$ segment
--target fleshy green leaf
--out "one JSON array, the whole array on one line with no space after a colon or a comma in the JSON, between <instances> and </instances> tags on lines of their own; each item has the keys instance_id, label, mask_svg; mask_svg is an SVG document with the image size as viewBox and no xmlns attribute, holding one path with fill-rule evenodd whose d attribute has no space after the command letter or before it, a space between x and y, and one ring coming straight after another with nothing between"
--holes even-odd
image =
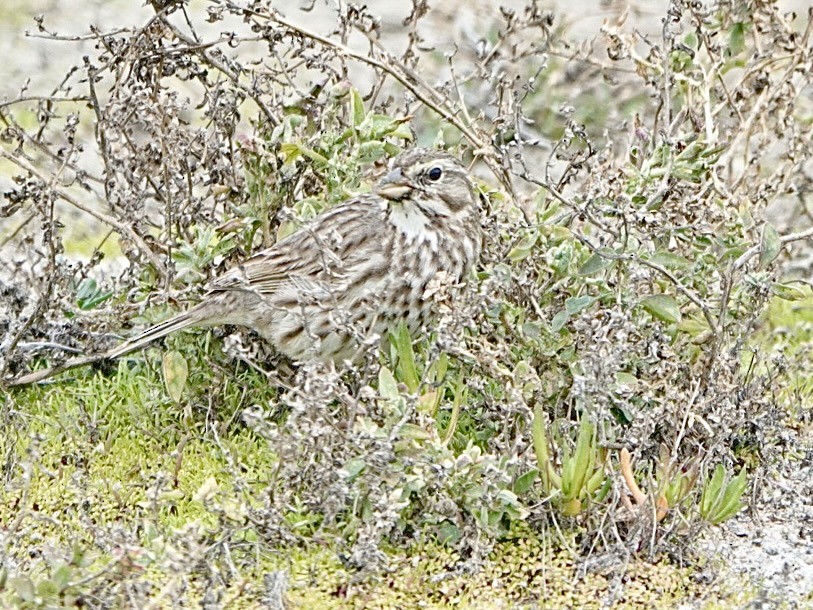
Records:
<instances>
[{"instance_id":1,"label":"fleshy green leaf","mask_svg":"<svg viewBox=\"0 0 813 610\"><path fill-rule=\"evenodd\" d=\"M414 352L412 344L412 339L405 324L401 323L395 331L390 333L391 340L396 350L397 354L396 373L399 380L406 384L409 392L416 392L420 385L421 377L418 371Z\"/></svg>"},{"instance_id":2,"label":"fleshy green leaf","mask_svg":"<svg viewBox=\"0 0 813 610\"><path fill-rule=\"evenodd\" d=\"M724 482L725 470L723 464L718 464L711 478L704 487L700 507L700 511L703 516L707 518L711 515L712 510L719 501L721 493L721 489Z\"/></svg>"},{"instance_id":3,"label":"fleshy green leaf","mask_svg":"<svg viewBox=\"0 0 813 610\"><path fill-rule=\"evenodd\" d=\"M744 467L727 485L721 498L719 504L716 508L715 523L721 523L738 512L744 505L741 501L742 496L746 489L747 485L747 477Z\"/></svg>"}]
</instances>

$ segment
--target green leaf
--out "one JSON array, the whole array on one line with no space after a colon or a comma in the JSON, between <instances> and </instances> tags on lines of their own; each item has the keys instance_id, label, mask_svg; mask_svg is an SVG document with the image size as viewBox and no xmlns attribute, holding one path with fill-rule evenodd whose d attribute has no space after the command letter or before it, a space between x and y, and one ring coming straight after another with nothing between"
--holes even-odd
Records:
<instances>
[{"instance_id":1,"label":"green leaf","mask_svg":"<svg viewBox=\"0 0 813 610\"><path fill-rule=\"evenodd\" d=\"M94 279L88 278L81 283L77 290L76 299L78 307L82 310L90 310L108 299L113 295L112 291L103 291L99 289Z\"/></svg>"},{"instance_id":2,"label":"green leaf","mask_svg":"<svg viewBox=\"0 0 813 610\"><path fill-rule=\"evenodd\" d=\"M358 128L361 125L365 118L365 112L363 100L358 90L354 88L351 91L350 102L354 128Z\"/></svg>"},{"instance_id":3,"label":"green leaf","mask_svg":"<svg viewBox=\"0 0 813 610\"><path fill-rule=\"evenodd\" d=\"M378 380L378 391L381 396L387 399L396 399L400 397L400 393L398 389L398 384L392 372L386 366L382 366L379 371Z\"/></svg>"},{"instance_id":4,"label":"green leaf","mask_svg":"<svg viewBox=\"0 0 813 610\"><path fill-rule=\"evenodd\" d=\"M738 259L747 249L744 245L740 244L741 245L736 245L729 248L724 248L719 256L719 261L721 262Z\"/></svg>"},{"instance_id":5,"label":"green leaf","mask_svg":"<svg viewBox=\"0 0 813 610\"><path fill-rule=\"evenodd\" d=\"M686 333L695 338L701 335L705 337L707 333L711 332L708 322L704 316L696 313L689 315L680 322L679 330Z\"/></svg>"},{"instance_id":6,"label":"green leaf","mask_svg":"<svg viewBox=\"0 0 813 610\"><path fill-rule=\"evenodd\" d=\"M644 298L640 303L643 308L654 317L665 322L670 323L680 322L681 318L680 310L676 300L672 296L662 295L652 295Z\"/></svg>"},{"instance_id":7,"label":"green leaf","mask_svg":"<svg viewBox=\"0 0 813 610\"><path fill-rule=\"evenodd\" d=\"M576 314L592 305L597 299L597 297L586 295L584 296L566 298L565 305L565 311L570 315Z\"/></svg>"},{"instance_id":8,"label":"green leaf","mask_svg":"<svg viewBox=\"0 0 813 610\"><path fill-rule=\"evenodd\" d=\"M396 371L398 379L403 382L411 393L416 392L420 385L421 377L418 371L410 334L406 325L402 322L395 331L390 333L391 339L397 354Z\"/></svg>"},{"instance_id":9,"label":"green leaf","mask_svg":"<svg viewBox=\"0 0 813 610\"><path fill-rule=\"evenodd\" d=\"M522 325L522 335L527 338L536 339L540 337L541 333L541 325L535 321L530 321L532 322L527 322Z\"/></svg>"},{"instance_id":10,"label":"green leaf","mask_svg":"<svg viewBox=\"0 0 813 610\"><path fill-rule=\"evenodd\" d=\"M591 477L586 482L584 486L586 492L588 496L593 495L600 488L605 486L609 479L605 474L604 469L599 465L594 470Z\"/></svg>"},{"instance_id":11,"label":"green leaf","mask_svg":"<svg viewBox=\"0 0 813 610\"><path fill-rule=\"evenodd\" d=\"M740 54L744 50L745 46L744 36L746 28L745 24L741 22L736 22L729 31L729 39L728 44L730 55L735 56Z\"/></svg>"},{"instance_id":12,"label":"green leaf","mask_svg":"<svg viewBox=\"0 0 813 610\"><path fill-rule=\"evenodd\" d=\"M705 518L709 518L712 513L712 509L716 506L720 499L721 489L724 482L725 473L725 469L722 464L718 464L711 478L704 487L700 505L700 509L701 515Z\"/></svg>"},{"instance_id":13,"label":"green leaf","mask_svg":"<svg viewBox=\"0 0 813 610\"><path fill-rule=\"evenodd\" d=\"M711 478L704 487L700 505L700 512L702 517L711 523L716 525L731 517L743 507L741 498L746 489L747 481L745 469L741 469L737 476L727 482L726 471L722 464L718 464Z\"/></svg>"},{"instance_id":14,"label":"green leaf","mask_svg":"<svg viewBox=\"0 0 813 610\"><path fill-rule=\"evenodd\" d=\"M384 145L381 141L377 141L362 142L358 148L358 158L360 162L367 163L375 161L384 157L385 155Z\"/></svg>"},{"instance_id":15,"label":"green leaf","mask_svg":"<svg viewBox=\"0 0 813 610\"><path fill-rule=\"evenodd\" d=\"M384 142L384 149L388 157L392 157L396 156L402 151L399 147L389 142Z\"/></svg>"},{"instance_id":16,"label":"green leaf","mask_svg":"<svg viewBox=\"0 0 813 610\"><path fill-rule=\"evenodd\" d=\"M291 142L284 142L280 144L279 150L283 157L283 165L288 165L298 158L301 154L300 147L297 143Z\"/></svg>"},{"instance_id":17,"label":"green leaf","mask_svg":"<svg viewBox=\"0 0 813 610\"><path fill-rule=\"evenodd\" d=\"M513 262L519 262L525 259L530 255L537 240L538 236L535 232L524 236L508 253L508 258Z\"/></svg>"},{"instance_id":18,"label":"green leaf","mask_svg":"<svg viewBox=\"0 0 813 610\"><path fill-rule=\"evenodd\" d=\"M354 479L363 471L366 466L366 462L363 458L358 457L352 458L346 462L343 469L345 476L348 481L352 481Z\"/></svg>"},{"instance_id":19,"label":"green leaf","mask_svg":"<svg viewBox=\"0 0 813 610\"><path fill-rule=\"evenodd\" d=\"M760 246L758 265L760 269L764 269L777 258L781 250L782 245L778 233L771 223L766 223L763 227Z\"/></svg>"},{"instance_id":20,"label":"green leaf","mask_svg":"<svg viewBox=\"0 0 813 610\"><path fill-rule=\"evenodd\" d=\"M573 484L574 482L574 473L576 465L576 459L563 448L562 449L562 454L561 479L560 488L563 498L567 500L574 499L577 495L577 490L574 490Z\"/></svg>"},{"instance_id":21,"label":"green leaf","mask_svg":"<svg viewBox=\"0 0 813 610\"><path fill-rule=\"evenodd\" d=\"M804 285L798 286L787 283L775 283L771 285L770 291L776 296L781 299L791 301L797 301L806 299L809 293Z\"/></svg>"},{"instance_id":22,"label":"green leaf","mask_svg":"<svg viewBox=\"0 0 813 610\"><path fill-rule=\"evenodd\" d=\"M578 271L578 275L587 276L592 275L610 267L615 264L616 260L602 255L599 253L593 253L585 262Z\"/></svg>"},{"instance_id":23,"label":"green leaf","mask_svg":"<svg viewBox=\"0 0 813 610\"><path fill-rule=\"evenodd\" d=\"M579 496L585 483L592 475L592 465L595 455L595 427L586 416L582 416L580 424L576 447L573 457L573 468L571 474L573 478L570 486L574 498ZM563 480L563 491L565 486Z\"/></svg>"},{"instance_id":24,"label":"green leaf","mask_svg":"<svg viewBox=\"0 0 813 610\"><path fill-rule=\"evenodd\" d=\"M639 383L638 379L635 375L622 371L616 372L616 382L619 387L625 389L634 391L638 387Z\"/></svg>"},{"instance_id":25,"label":"green leaf","mask_svg":"<svg viewBox=\"0 0 813 610\"><path fill-rule=\"evenodd\" d=\"M52 600L56 597L59 592L55 583L50 580L42 580L37 583L36 588L37 596L41 601ZM54 607L49 604L43 607Z\"/></svg>"},{"instance_id":26,"label":"green leaf","mask_svg":"<svg viewBox=\"0 0 813 610\"><path fill-rule=\"evenodd\" d=\"M168 394L175 403L180 402L185 388L188 376L188 365L182 354L175 349L166 353L163 358L162 367L165 385Z\"/></svg>"},{"instance_id":27,"label":"green leaf","mask_svg":"<svg viewBox=\"0 0 813 610\"><path fill-rule=\"evenodd\" d=\"M420 441L427 441L433 439L433 434L424 428L418 425L409 423L404 423L400 429L400 437L404 439Z\"/></svg>"},{"instance_id":28,"label":"green leaf","mask_svg":"<svg viewBox=\"0 0 813 610\"><path fill-rule=\"evenodd\" d=\"M549 493L552 489L561 487L561 478L554 472L550 459L548 447L548 438L546 430L546 419L541 407L537 406L534 410L534 415L532 423L532 439L534 451L541 477L543 489L544 493Z\"/></svg>"},{"instance_id":29,"label":"green leaf","mask_svg":"<svg viewBox=\"0 0 813 610\"><path fill-rule=\"evenodd\" d=\"M409 118L394 118L388 115L378 114L371 114L366 117L364 122L358 128L368 139L375 140L390 136L406 140L410 140L412 136L408 126Z\"/></svg>"},{"instance_id":30,"label":"green leaf","mask_svg":"<svg viewBox=\"0 0 813 610\"><path fill-rule=\"evenodd\" d=\"M551 268L557 276L562 276L562 277L571 275L570 270L573 257L573 247L569 245L562 247L556 247L550 260Z\"/></svg>"},{"instance_id":31,"label":"green leaf","mask_svg":"<svg viewBox=\"0 0 813 610\"><path fill-rule=\"evenodd\" d=\"M714 519L714 523L721 523L738 512L744 506L741 500L742 496L746 489L747 483L747 478L745 469L743 468L734 479L729 482L725 489L715 512Z\"/></svg>"},{"instance_id":32,"label":"green leaf","mask_svg":"<svg viewBox=\"0 0 813 610\"><path fill-rule=\"evenodd\" d=\"M538 469L532 469L527 472L519 476L514 483L513 487L513 491L517 494L521 495L529 491L535 481L540 473Z\"/></svg>"},{"instance_id":33,"label":"green leaf","mask_svg":"<svg viewBox=\"0 0 813 610\"><path fill-rule=\"evenodd\" d=\"M301 156L307 157L319 165L323 166L328 165L328 161L325 157L314 151L295 142L283 142L280 146L280 151L283 156L283 164L287 165L291 163Z\"/></svg>"},{"instance_id":34,"label":"green leaf","mask_svg":"<svg viewBox=\"0 0 813 610\"><path fill-rule=\"evenodd\" d=\"M436 538L440 544L454 544L458 542L462 536L462 533L456 525L449 521L443 521L436 526Z\"/></svg>"},{"instance_id":35,"label":"green leaf","mask_svg":"<svg viewBox=\"0 0 813 610\"><path fill-rule=\"evenodd\" d=\"M97 287L96 281L93 279L85 279L80 285L77 290L77 300L85 299L96 291Z\"/></svg>"},{"instance_id":36,"label":"green leaf","mask_svg":"<svg viewBox=\"0 0 813 610\"><path fill-rule=\"evenodd\" d=\"M306 157L310 159L319 165L323 166L327 166L329 163L327 158L313 150L309 148L305 147L300 147L300 152Z\"/></svg>"},{"instance_id":37,"label":"green leaf","mask_svg":"<svg viewBox=\"0 0 813 610\"><path fill-rule=\"evenodd\" d=\"M66 564L60 564L53 572L51 579L59 592L62 592L71 582L73 578L73 569Z\"/></svg>"},{"instance_id":38,"label":"green leaf","mask_svg":"<svg viewBox=\"0 0 813 610\"><path fill-rule=\"evenodd\" d=\"M688 269L694 264L689 260L679 255L666 251L657 251L649 260L654 263L668 269Z\"/></svg>"},{"instance_id":39,"label":"green leaf","mask_svg":"<svg viewBox=\"0 0 813 610\"><path fill-rule=\"evenodd\" d=\"M551 331L555 333L560 331L564 326L570 318L570 314L565 311L561 311L555 314L551 322Z\"/></svg>"},{"instance_id":40,"label":"green leaf","mask_svg":"<svg viewBox=\"0 0 813 610\"><path fill-rule=\"evenodd\" d=\"M610 491L613 487L613 479L609 477L602 476L600 487L594 494L593 498L594 502L602 502L606 498ZM596 476L600 474L603 475L603 472L597 470ZM592 486L592 481L588 484Z\"/></svg>"}]
</instances>

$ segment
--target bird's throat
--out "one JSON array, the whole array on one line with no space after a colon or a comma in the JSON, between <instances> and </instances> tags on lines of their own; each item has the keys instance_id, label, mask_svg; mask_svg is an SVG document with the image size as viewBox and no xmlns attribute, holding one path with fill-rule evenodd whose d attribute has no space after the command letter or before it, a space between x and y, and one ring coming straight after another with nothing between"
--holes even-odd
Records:
<instances>
[{"instance_id":1,"label":"bird's throat","mask_svg":"<svg viewBox=\"0 0 813 610\"><path fill-rule=\"evenodd\" d=\"M398 232L402 234L407 243L429 241L433 241L436 246L437 237L434 231L430 230L430 219L413 203L406 203L401 205L394 205L390 207L388 216L390 221L394 226Z\"/></svg>"}]
</instances>

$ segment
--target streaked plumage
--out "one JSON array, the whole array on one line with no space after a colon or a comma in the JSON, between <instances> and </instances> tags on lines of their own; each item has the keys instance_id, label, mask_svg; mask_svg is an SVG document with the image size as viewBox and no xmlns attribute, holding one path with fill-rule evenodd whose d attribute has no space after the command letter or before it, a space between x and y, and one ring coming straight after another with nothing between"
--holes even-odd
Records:
<instances>
[{"instance_id":1,"label":"streaked plumage","mask_svg":"<svg viewBox=\"0 0 813 610\"><path fill-rule=\"evenodd\" d=\"M187 327L235 324L253 328L281 352L295 360L321 359L339 361L354 357L360 339L384 332L404 320L413 334L429 320L432 305L426 289L435 278L444 278L457 285L479 258L481 241L478 203L465 168L456 159L443 151L415 148L401 153L393 162L390 173L379 182L373 193L348 200L321 214L313 222L215 279L200 304L138 335L104 355L109 358L121 356L170 333Z\"/></svg>"},{"instance_id":2,"label":"streaked plumage","mask_svg":"<svg viewBox=\"0 0 813 610\"><path fill-rule=\"evenodd\" d=\"M438 150L414 148L395 157L390 173L381 180L371 194L353 198L319 215L314 221L214 280L199 305L147 330L106 353L75 358L53 368L36 371L12 381L9 385L23 385L45 379L56 373L99 360L121 356L186 327L237 324L254 329L282 353L295 360L343 360L355 357L359 341L383 333L404 321L413 335L431 318L432 299L426 290L435 279L458 285L480 256L481 237L478 201L464 166L449 154Z\"/></svg>"}]
</instances>

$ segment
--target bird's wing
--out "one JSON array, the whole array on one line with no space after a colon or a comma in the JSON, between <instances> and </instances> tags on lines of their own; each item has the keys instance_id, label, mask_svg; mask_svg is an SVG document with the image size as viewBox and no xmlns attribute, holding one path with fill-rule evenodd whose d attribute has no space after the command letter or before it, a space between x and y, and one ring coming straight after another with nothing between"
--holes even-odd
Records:
<instances>
[{"instance_id":1,"label":"bird's wing","mask_svg":"<svg viewBox=\"0 0 813 610\"><path fill-rule=\"evenodd\" d=\"M245 290L266 294L275 293L283 284L293 281L309 283L322 283L341 278L347 270L344 268L348 258L346 247L350 240L347 232L353 228L352 220L378 212L379 205L371 197L363 196L343 203L322 214L309 226L301 229L281 240L272 247L258 253L212 281L208 287L210 291Z\"/></svg>"},{"instance_id":2,"label":"bird's wing","mask_svg":"<svg viewBox=\"0 0 813 610\"><path fill-rule=\"evenodd\" d=\"M276 292L280 285L288 280L292 275L317 276L323 269L316 264L314 253L316 242L311 233L304 230L278 242L272 247L256 254L212 281L208 287L211 291L246 290L268 294Z\"/></svg>"}]
</instances>

